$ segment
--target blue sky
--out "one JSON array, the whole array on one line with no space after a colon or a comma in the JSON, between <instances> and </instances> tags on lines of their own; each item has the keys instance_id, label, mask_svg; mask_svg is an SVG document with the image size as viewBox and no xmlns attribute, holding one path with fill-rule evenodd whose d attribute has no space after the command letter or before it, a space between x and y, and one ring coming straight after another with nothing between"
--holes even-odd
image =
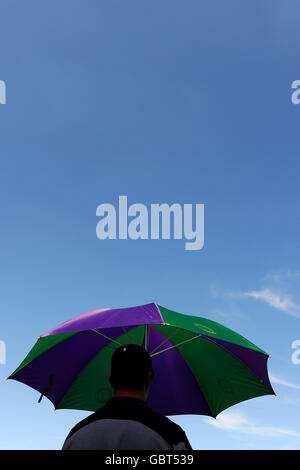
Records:
<instances>
[{"instance_id":1,"label":"blue sky","mask_svg":"<svg viewBox=\"0 0 300 470\"><path fill-rule=\"evenodd\" d=\"M0 239L1 317L0 340L6 343L6 364L0 364L0 448L5 449L60 449L69 429L88 413L66 410L55 411L47 399L37 404L39 393L16 382L3 380L16 368L39 336L67 319L91 309L137 305L154 301L180 312L211 318L237 331L271 354L269 370L277 397L269 396L242 403L220 414L217 420L200 416L181 416L172 418L184 428L194 449L299 449L300 365L292 364L292 342L300 338L300 272L299 239L300 218L298 133L300 107L291 103L291 83L300 78L298 44L299 34L299 3L293 0L285 4L278 0L244 2L232 1L113 1L5 1L1 3L0 55L0 80L6 81L6 105L0 105ZM99 240L96 236L96 207L103 202L117 205L119 195L128 195L128 203L201 203L205 204L205 244L201 251L186 251L182 240Z\"/></svg>"}]
</instances>

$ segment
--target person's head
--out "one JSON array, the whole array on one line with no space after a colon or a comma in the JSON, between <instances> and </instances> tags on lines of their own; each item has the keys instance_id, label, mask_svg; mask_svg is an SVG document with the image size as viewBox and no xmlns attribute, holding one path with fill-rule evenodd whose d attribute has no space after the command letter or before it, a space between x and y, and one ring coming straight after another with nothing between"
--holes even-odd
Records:
<instances>
[{"instance_id":1,"label":"person's head","mask_svg":"<svg viewBox=\"0 0 300 470\"><path fill-rule=\"evenodd\" d=\"M145 400L147 399L151 380L154 378L154 372L152 368L152 361L148 352L141 346L134 344L127 344L120 347L114 351L111 361L111 372L109 377L110 383L113 388L116 395L120 395L137 396Z\"/></svg>"}]
</instances>

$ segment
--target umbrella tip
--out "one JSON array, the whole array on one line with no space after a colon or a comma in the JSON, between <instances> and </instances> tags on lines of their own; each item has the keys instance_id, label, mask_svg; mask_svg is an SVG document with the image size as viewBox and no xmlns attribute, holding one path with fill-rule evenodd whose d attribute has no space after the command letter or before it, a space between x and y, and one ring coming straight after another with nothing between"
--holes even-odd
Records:
<instances>
[{"instance_id":1,"label":"umbrella tip","mask_svg":"<svg viewBox=\"0 0 300 470\"><path fill-rule=\"evenodd\" d=\"M41 336L37 337L38 341L41 337L39 337Z\"/></svg>"},{"instance_id":2,"label":"umbrella tip","mask_svg":"<svg viewBox=\"0 0 300 470\"><path fill-rule=\"evenodd\" d=\"M272 358L271 354L270 356L269 354L269 358Z\"/></svg>"}]
</instances>

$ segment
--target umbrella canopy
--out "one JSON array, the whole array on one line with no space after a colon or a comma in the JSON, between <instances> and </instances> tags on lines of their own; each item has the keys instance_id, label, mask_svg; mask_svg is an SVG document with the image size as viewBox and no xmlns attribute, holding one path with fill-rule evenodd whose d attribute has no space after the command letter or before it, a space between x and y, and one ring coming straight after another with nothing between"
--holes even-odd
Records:
<instances>
[{"instance_id":1,"label":"umbrella canopy","mask_svg":"<svg viewBox=\"0 0 300 470\"><path fill-rule=\"evenodd\" d=\"M85 313L67 321L40 337L20 366L8 377L28 385L47 397L54 405L56 409L74 409L94 411L100 408L113 394L108 378L112 353L121 345L132 343L143 345L151 354L155 378L151 385L148 400L149 406L165 415L198 414L216 417L223 410L237 403L256 397L274 393L268 377L267 364L268 354L240 335L216 322L204 318L177 313L154 303L128 308L95 310Z\"/></svg>"}]
</instances>

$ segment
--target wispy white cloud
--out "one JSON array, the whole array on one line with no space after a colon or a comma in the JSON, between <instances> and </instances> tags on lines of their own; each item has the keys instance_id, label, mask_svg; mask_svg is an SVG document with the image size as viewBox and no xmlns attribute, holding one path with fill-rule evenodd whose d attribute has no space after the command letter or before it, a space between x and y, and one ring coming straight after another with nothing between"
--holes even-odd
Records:
<instances>
[{"instance_id":1,"label":"wispy white cloud","mask_svg":"<svg viewBox=\"0 0 300 470\"><path fill-rule=\"evenodd\" d=\"M214 420L208 418L204 418L207 423L214 426L219 429L225 431L235 433L252 435L260 437L278 437L287 436L300 437L300 432L295 431L295 430L283 427L269 426L263 426L257 425L250 421L244 414L237 412L230 411L222 413Z\"/></svg>"},{"instance_id":2,"label":"wispy white cloud","mask_svg":"<svg viewBox=\"0 0 300 470\"><path fill-rule=\"evenodd\" d=\"M274 271L267 273L264 277L262 281L265 282L285 283L285 282L289 281L293 281L298 282L300 279L300 270L294 270L288 269L286 270L282 270Z\"/></svg>"},{"instance_id":3,"label":"wispy white cloud","mask_svg":"<svg viewBox=\"0 0 300 470\"><path fill-rule=\"evenodd\" d=\"M223 319L240 318L244 316L237 310L233 310L217 309L213 309L211 312L211 317L216 321L220 320L221 322Z\"/></svg>"},{"instance_id":4,"label":"wispy white cloud","mask_svg":"<svg viewBox=\"0 0 300 470\"><path fill-rule=\"evenodd\" d=\"M214 282L210 284L210 295L213 297L218 297L224 299L236 298L240 298L244 296L243 292L233 291L226 290L220 287L215 283Z\"/></svg>"},{"instance_id":5,"label":"wispy white cloud","mask_svg":"<svg viewBox=\"0 0 300 470\"><path fill-rule=\"evenodd\" d=\"M300 275L300 270L280 270L267 273L261 281L261 288L256 290L246 291L248 292L237 290L225 290L221 288L214 283L210 284L210 294L214 297L220 297L224 299L233 299L237 300L249 297L263 301L273 307L285 313L295 317L300 318L300 305L292 299L291 295L289 295L285 292L292 290L296 295L299 291Z\"/></svg>"},{"instance_id":6,"label":"wispy white cloud","mask_svg":"<svg viewBox=\"0 0 300 470\"><path fill-rule=\"evenodd\" d=\"M256 291L245 292L243 296L251 297L257 300L261 300L265 302L271 306L285 313L295 317L300 318L300 306L293 301L290 296L284 294L280 294L268 288Z\"/></svg>"},{"instance_id":7,"label":"wispy white cloud","mask_svg":"<svg viewBox=\"0 0 300 470\"><path fill-rule=\"evenodd\" d=\"M214 282L210 284L210 293L212 297L219 299L219 304L222 300L222 304L212 312L215 317L231 317L233 313L239 312L240 316L245 316L240 314L239 309L237 306L239 300L250 298L260 301L282 312L295 318L300 318L300 303L294 299L299 299L300 275L300 270L283 269L275 271L272 271L266 274L260 281L260 287L249 291L224 289L219 286Z\"/></svg>"},{"instance_id":8,"label":"wispy white cloud","mask_svg":"<svg viewBox=\"0 0 300 470\"><path fill-rule=\"evenodd\" d=\"M218 296L222 295L222 293L221 289L216 285L217 284L213 282L213 283L210 284L210 295L213 297L220 297Z\"/></svg>"},{"instance_id":9,"label":"wispy white cloud","mask_svg":"<svg viewBox=\"0 0 300 470\"><path fill-rule=\"evenodd\" d=\"M289 388L296 389L300 389L300 385L295 384L291 382L287 381L286 380L275 376L271 374L269 374L269 376L271 383L272 383L288 387Z\"/></svg>"},{"instance_id":10,"label":"wispy white cloud","mask_svg":"<svg viewBox=\"0 0 300 470\"><path fill-rule=\"evenodd\" d=\"M213 281L210 285L210 294L214 299L218 298L218 305L216 308L212 308L210 313L210 317L216 321L227 321L234 320L238 318L243 318L244 314L241 312L236 304L235 299L230 298L232 297L231 293L221 288ZM241 293L239 297L243 297L243 293ZM234 328L234 325L231 326Z\"/></svg>"}]
</instances>

